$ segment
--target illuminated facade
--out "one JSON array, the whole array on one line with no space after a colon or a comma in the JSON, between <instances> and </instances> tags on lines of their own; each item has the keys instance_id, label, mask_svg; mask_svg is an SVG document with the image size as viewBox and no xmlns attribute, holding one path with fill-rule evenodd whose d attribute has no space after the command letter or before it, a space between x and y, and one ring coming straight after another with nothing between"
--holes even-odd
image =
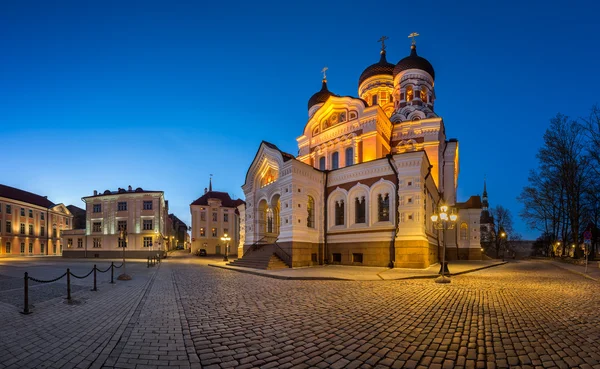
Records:
<instances>
[{"instance_id":1,"label":"illuminated facade","mask_svg":"<svg viewBox=\"0 0 600 369\"><path fill-rule=\"evenodd\" d=\"M18 256L60 255L64 245L61 241L61 233L71 229L73 224L73 216L64 204L55 204L45 197L5 185L0 185L0 256Z\"/></svg>"},{"instance_id":2,"label":"illuminated facade","mask_svg":"<svg viewBox=\"0 0 600 369\"><path fill-rule=\"evenodd\" d=\"M128 189L120 188L116 191L107 190L102 193L95 191L93 195L81 198L85 202L86 218L85 232L74 230L70 232L63 232L63 243L68 245L63 252L63 257L121 257L125 246L126 257L132 258L144 258L166 252L173 242L167 225L168 215L168 203L165 199L163 191L149 191L129 186ZM120 237L120 230L124 230L128 233L124 239Z\"/></svg>"},{"instance_id":3,"label":"illuminated facade","mask_svg":"<svg viewBox=\"0 0 600 369\"><path fill-rule=\"evenodd\" d=\"M243 188L246 198L244 251L252 252L258 244L277 243L280 258L291 260L291 266L305 266L325 263L422 268L437 262L441 242L456 250L453 258L476 259L481 257L479 242L458 242L456 230L437 233L430 219L432 212L439 204L456 205L459 165L458 140L447 138L443 120L433 111L436 98L434 86L435 73L432 64L418 55L413 42L410 54L395 65L387 62L385 48L383 44L379 62L366 68L359 78L358 97L336 95L329 90L324 76L321 89L310 98L308 105L308 121L298 139L298 157L285 153L272 144L263 141L248 171ZM457 206L458 216L470 217L467 208Z\"/></svg>"},{"instance_id":4,"label":"illuminated facade","mask_svg":"<svg viewBox=\"0 0 600 369\"><path fill-rule=\"evenodd\" d=\"M244 201L239 199L233 200L226 192L212 191L212 182L200 198L191 203L190 208L192 223L192 234L191 251L194 255L201 249L206 250L207 255L222 255L226 254L227 242L220 240L226 233L229 238L230 236L228 256L238 256L238 247L240 240L240 209L244 209Z\"/></svg>"}]
</instances>

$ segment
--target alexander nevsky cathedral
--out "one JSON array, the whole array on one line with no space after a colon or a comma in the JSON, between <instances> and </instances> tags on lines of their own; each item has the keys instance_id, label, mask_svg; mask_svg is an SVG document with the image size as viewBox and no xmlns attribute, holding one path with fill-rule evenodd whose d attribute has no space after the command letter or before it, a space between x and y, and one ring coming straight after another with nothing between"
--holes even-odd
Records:
<instances>
[{"instance_id":1,"label":"alexander nevsky cathedral","mask_svg":"<svg viewBox=\"0 0 600 369\"><path fill-rule=\"evenodd\" d=\"M442 247L445 242L447 259L481 259L480 231L481 201L480 196L473 196L465 202L458 202L456 197L459 175L459 143L457 139L447 137L444 121L435 111L435 72L432 64L418 53L414 38L408 55L395 64L388 62L383 38L378 62L367 67L359 76L357 96L340 96L329 89L325 75L320 89L308 99L308 120L297 138L298 156L281 151L274 145L263 140L247 173L243 189L246 199L246 208L243 220L245 231L242 260L260 252L276 255L289 267L329 264L423 268L440 261ZM454 230L437 230L430 217L443 204L453 207L459 219Z\"/></svg>"}]
</instances>

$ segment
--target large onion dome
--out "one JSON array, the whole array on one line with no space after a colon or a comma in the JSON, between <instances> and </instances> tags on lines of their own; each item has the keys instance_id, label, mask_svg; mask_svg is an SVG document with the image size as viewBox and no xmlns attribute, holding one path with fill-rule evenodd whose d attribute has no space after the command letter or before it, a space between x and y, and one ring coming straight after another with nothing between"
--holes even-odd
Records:
<instances>
[{"instance_id":1,"label":"large onion dome","mask_svg":"<svg viewBox=\"0 0 600 369\"><path fill-rule=\"evenodd\" d=\"M310 110L314 105L326 102L329 97L332 96L338 96L328 90L327 85L327 80L323 79L322 84L322 86L321 90L312 95L308 102L308 109Z\"/></svg>"},{"instance_id":2,"label":"large onion dome","mask_svg":"<svg viewBox=\"0 0 600 369\"><path fill-rule=\"evenodd\" d=\"M413 69L419 69L424 71L431 75L431 76L435 81L435 74L434 69L430 62L426 59L417 55L416 45L412 44L411 47L411 51L410 55L400 60L396 65L393 71L393 75L395 76L402 72L406 70Z\"/></svg>"},{"instance_id":3,"label":"large onion dome","mask_svg":"<svg viewBox=\"0 0 600 369\"><path fill-rule=\"evenodd\" d=\"M395 65L387 62L386 58L386 54L385 50L382 50L380 60L378 63L373 64L365 69L360 76L358 84L359 86L367 79L374 76L381 75L385 75L394 76L394 69Z\"/></svg>"}]
</instances>

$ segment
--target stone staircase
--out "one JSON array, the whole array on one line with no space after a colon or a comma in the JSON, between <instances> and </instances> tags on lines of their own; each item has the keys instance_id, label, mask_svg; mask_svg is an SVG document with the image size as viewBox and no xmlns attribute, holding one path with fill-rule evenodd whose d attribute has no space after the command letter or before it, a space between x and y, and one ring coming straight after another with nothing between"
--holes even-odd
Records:
<instances>
[{"instance_id":1,"label":"stone staircase","mask_svg":"<svg viewBox=\"0 0 600 369\"><path fill-rule=\"evenodd\" d=\"M275 253L275 246L271 244L264 245L260 245L257 249L245 253L242 258L226 264L232 266L268 270L289 268Z\"/></svg>"}]
</instances>

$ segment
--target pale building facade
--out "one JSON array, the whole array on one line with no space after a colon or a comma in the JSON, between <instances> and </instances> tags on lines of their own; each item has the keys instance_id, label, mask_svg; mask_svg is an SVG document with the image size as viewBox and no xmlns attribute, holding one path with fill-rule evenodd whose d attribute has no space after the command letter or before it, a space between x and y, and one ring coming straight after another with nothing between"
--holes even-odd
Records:
<instances>
[{"instance_id":1,"label":"pale building facade","mask_svg":"<svg viewBox=\"0 0 600 369\"><path fill-rule=\"evenodd\" d=\"M290 266L305 266L326 263L353 265L423 268L437 262L442 243L468 249L454 254L480 259L480 247L470 243L456 244L456 231L438 232L429 218L440 204L455 205L459 168L459 148L457 139L447 139L444 122L433 110L436 97L434 87L435 74L430 62L417 55L414 43L410 55L394 65L386 61L386 52L382 48L380 61L366 69L359 78L358 92L360 97L339 96L329 91L325 77L320 91L311 96L308 105L308 121L298 139L298 157L283 152L274 145L263 141L248 171L243 189L246 197L244 252L252 252L262 244L277 244L276 252L282 260L291 260Z\"/></svg>"},{"instance_id":2,"label":"pale building facade","mask_svg":"<svg viewBox=\"0 0 600 369\"><path fill-rule=\"evenodd\" d=\"M240 241L240 215L238 207L244 204L243 200L238 199L233 200L226 192L212 191L212 183L207 191L205 188L205 194L190 204L190 209L192 221L192 234L191 253L195 254L201 249L206 250L207 255L223 255L234 256L238 255L238 245ZM226 242L220 239L226 235L230 238L228 251Z\"/></svg>"},{"instance_id":3,"label":"pale building facade","mask_svg":"<svg viewBox=\"0 0 600 369\"><path fill-rule=\"evenodd\" d=\"M94 191L94 195L82 198L86 205L86 228L83 236L80 231L76 232L64 232L63 237L63 242L68 242L71 238L73 246L66 249L62 256L69 257L121 257L125 246L125 256L131 258L145 258L149 256L164 255L168 249L171 241L166 222L168 218L168 202L164 200L164 191L149 191L139 188L133 189L130 185L128 189L120 188L116 191L107 190L102 193ZM125 230L127 234L125 238L121 238L121 230Z\"/></svg>"},{"instance_id":4,"label":"pale building facade","mask_svg":"<svg viewBox=\"0 0 600 369\"><path fill-rule=\"evenodd\" d=\"M8 186L0 185L0 256L18 256L61 255L64 245L61 241L61 232L71 229L73 222L73 216L64 204L55 204L43 196Z\"/></svg>"}]
</instances>

